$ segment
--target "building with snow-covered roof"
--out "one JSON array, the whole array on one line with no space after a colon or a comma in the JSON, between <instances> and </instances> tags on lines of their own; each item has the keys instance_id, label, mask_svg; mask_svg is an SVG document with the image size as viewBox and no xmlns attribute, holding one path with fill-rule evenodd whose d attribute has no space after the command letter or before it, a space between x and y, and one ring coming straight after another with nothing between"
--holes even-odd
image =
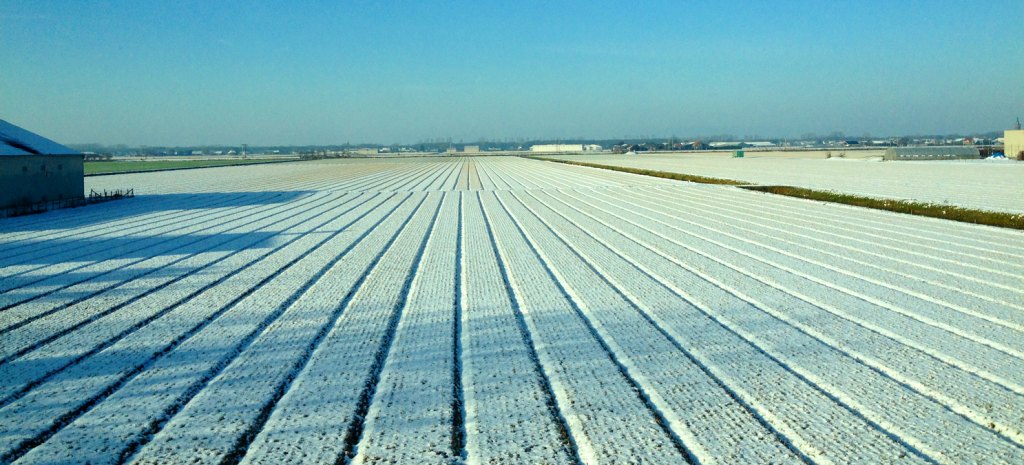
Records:
<instances>
[{"instance_id":1,"label":"building with snow-covered roof","mask_svg":"<svg viewBox=\"0 0 1024 465\"><path fill-rule=\"evenodd\" d=\"M570 153L583 152L583 144L539 144L531 146L531 151L534 152L557 153Z\"/></svg>"},{"instance_id":2,"label":"building with snow-covered roof","mask_svg":"<svg viewBox=\"0 0 1024 465\"><path fill-rule=\"evenodd\" d=\"M31 204L53 200L69 199L84 196L84 165L81 153L0 119L0 186L0 208Z\"/></svg>"}]
</instances>

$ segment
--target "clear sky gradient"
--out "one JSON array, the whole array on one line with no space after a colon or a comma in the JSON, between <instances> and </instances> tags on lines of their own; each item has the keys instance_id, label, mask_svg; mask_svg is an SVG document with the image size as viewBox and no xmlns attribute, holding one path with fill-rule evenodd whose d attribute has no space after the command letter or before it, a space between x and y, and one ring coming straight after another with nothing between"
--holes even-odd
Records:
<instances>
[{"instance_id":1,"label":"clear sky gradient","mask_svg":"<svg viewBox=\"0 0 1024 465\"><path fill-rule=\"evenodd\" d=\"M142 145L404 143L448 136L460 140L548 137L618 138L627 135L735 135L796 136L806 132L887 135L985 132L1010 128L1015 117L1024 115L1024 3L1019 0L969 2L937 1L646 2L442 1L431 2L2 0L0 10L0 118L62 142Z\"/></svg>"}]
</instances>

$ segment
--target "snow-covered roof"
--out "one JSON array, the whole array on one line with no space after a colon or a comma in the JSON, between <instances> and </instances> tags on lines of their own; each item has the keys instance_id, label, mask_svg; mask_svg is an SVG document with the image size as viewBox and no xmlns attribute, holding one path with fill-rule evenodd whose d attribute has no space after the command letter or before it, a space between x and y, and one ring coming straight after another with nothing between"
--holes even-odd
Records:
<instances>
[{"instance_id":1,"label":"snow-covered roof","mask_svg":"<svg viewBox=\"0 0 1024 465\"><path fill-rule=\"evenodd\" d=\"M54 155L80 155L81 153L0 119L0 156Z\"/></svg>"}]
</instances>

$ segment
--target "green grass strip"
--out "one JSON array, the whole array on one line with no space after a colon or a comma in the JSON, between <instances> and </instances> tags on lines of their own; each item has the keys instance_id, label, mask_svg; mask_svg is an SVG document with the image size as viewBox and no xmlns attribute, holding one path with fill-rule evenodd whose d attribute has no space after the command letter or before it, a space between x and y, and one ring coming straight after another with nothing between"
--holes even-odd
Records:
<instances>
[{"instance_id":1,"label":"green grass strip","mask_svg":"<svg viewBox=\"0 0 1024 465\"><path fill-rule=\"evenodd\" d=\"M751 183L719 178L715 178L660 171L596 164L531 156L526 158L548 161L572 165L611 170L641 175L705 184L729 185L740 186L751 185Z\"/></svg>"},{"instance_id":2,"label":"green grass strip","mask_svg":"<svg viewBox=\"0 0 1024 465\"><path fill-rule=\"evenodd\" d=\"M90 162L84 162L85 174L116 173L121 172L144 171L189 168L223 166L257 164L280 161L278 160L174 160L172 161L124 161Z\"/></svg>"},{"instance_id":3,"label":"green grass strip","mask_svg":"<svg viewBox=\"0 0 1024 465\"><path fill-rule=\"evenodd\" d=\"M1024 230L1024 214L1017 214L979 210L944 204L925 203L901 200L885 199L858 196L828 191L822 191L786 186L746 186L745 189L799 198L843 204L907 214L961 222Z\"/></svg>"},{"instance_id":4,"label":"green grass strip","mask_svg":"<svg viewBox=\"0 0 1024 465\"><path fill-rule=\"evenodd\" d=\"M938 204L857 196L830 191L823 191L785 186L761 186L750 183L726 179L714 178L659 171L639 169L529 156L527 158L617 171L676 180L708 184L733 185L750 190L805 199L843 204L912 215L936 218L960 222L1024 230L1024 214L1017 214L979 210L944 204Z\"/></svg>"}]
</instances>

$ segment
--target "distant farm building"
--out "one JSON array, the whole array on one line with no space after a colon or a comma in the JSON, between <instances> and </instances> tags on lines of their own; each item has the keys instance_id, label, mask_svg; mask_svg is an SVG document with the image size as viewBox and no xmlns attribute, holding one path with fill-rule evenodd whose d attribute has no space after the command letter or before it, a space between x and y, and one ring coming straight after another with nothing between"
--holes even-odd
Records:
<instances>
[{"instance_id":1,"label":"distant farm building","mask_svg":"<svg viewBox=\"0 0 1024 465\"><path fill-rule=\"evenodd\" d=\"M480 153L479 146L470 146L466 145L468 146L464 146L463 152L468 153Z\"/></svg>"},{"instance_id":2,"label":"distant farm building","mask_svg":"<svg viewBox=\"0 0 1024 465\"><path fill-rule=\"evenodd\" d=\"M677 143L673 145L673 149L680 150L706 150L710 147L708 145L702 142L698 141L682 143Z\"/></svg>"},{"instance_id":3,"label":"distant farm building","mask_svg":"<svg viewBox=\"0 0 1024 465\"><path fill-rule=\"evenodd\" d=\"M557 153L570 152L583 152L583 144L542 144L540 145L535 145L531 146L531 151L534 152Z\"/></svg>"},{"instance_id":4,"label":"distant farm building","mask_svg":"<svg viewBox=\"0 0 1024 465\"><path fill-rule=\"evenodd\" d=\"M714 150L736 150L745 148L747 145L742 142L714 142L709 144L710 148Z\"/></svg>"},{"instance_id":5,"label":"distant farm building","mask_svg":"<svg viewBox=\"0 0 1024 465\"><path fill-rule=\"evenodd\" d=\"M48 201L84 197L84 174L83 155L79 152L4 121L0 120L0 202L0 208L25 205Z\"/></svg>"},{"instance_id":6,"label":"distant farm building","mask_svg":"<svg viewBox=\"0 0 1024 465\"><path fill-rule=\"evenodd\" d=\"M884 156L884 160L940 160L963 159L980 159L980 153L977 147L971 146L944 146L942 147L891 147L887 149Z\"/></svg>"},{"instance_id":7,"label":"distant farm building","mask_svg":"<svg viewBox=\"0 0 1024 465\"><path fill-rule=\"evenodd\" d=\"M586 151L600 151L604 149L601 145L593 144L583 145L583 150Z\"/></svg>"},{"instance_id":8,"label":"distant farm building","mask_svg":"<svg viewBox=\"0 0 1024 465\"><path fill-rule=\"evenodd\" d=\"M1004 153L1007 158L1020 160L1024 160L1024 130L1007 130L1004 134Z\"/></svg>"}]
</instances>

